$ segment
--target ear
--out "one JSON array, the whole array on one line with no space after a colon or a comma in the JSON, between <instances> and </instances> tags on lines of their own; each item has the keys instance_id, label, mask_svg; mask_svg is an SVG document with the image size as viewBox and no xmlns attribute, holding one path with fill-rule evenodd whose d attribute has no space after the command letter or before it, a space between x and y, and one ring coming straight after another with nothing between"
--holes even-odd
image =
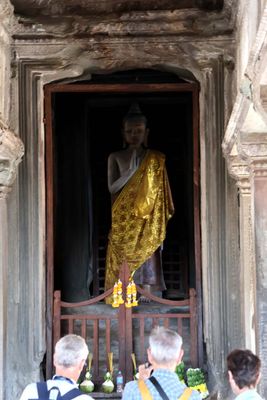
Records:
<instances>
[{"instance_id":1,"label":"ear","mask_svg":"<svg viewBox=\"0 0 267 400\"><path fill-rule=\"evenodd\" d=\"M229 370L228 371L228 379L231 387L234 392L234 389L236 385L232 372Z\"/></svg>"},{"instance_id":2,"label":"ear","mask_svg":"<svg viewBox=\"0 0 267 400\"><path fill-rule=\"evenodd\" d=\"M179 364L182 360L184 355L184 351L183 348L181 348L177 359L177 364Z\"/></svg>"},{"instance_id":3,"label":"ear","mask_svg":"<svg viewBox=\"0 0 267 400\"><path fill-rule=\"evenodd\" d=\"M82 371L83 368L86 360L81 360L78 365L79 371Z\"/></svg>"},{"instance_id":4,"label":"ear","mask_svg":"<svg viewBox=\"0 0 267 400\"><path fill-rule=\"evenodd\" d=\"M230 386L234 394L239 394L239 390L240 390L235 381L233 376L232 372L228 370L228 378Z\"/></svg>"},{"instance_id":5,"label":"ear","mask_svg":"<svg viewBox=\"0 0 267 400\"><path fill-rule=\"evenodd\" d=\"M256 381L256 385L254 386L257 386L260 381L262 375L261 372L260 372Z\"/></svg>"},{"instance_id":6,"label":"ear","mask_svg":"<svg viewBox=\"0 0 267 400\"><path fill-rule=\"evenodd\" d=\"M153 359L151 353L150 348L148 348L147 351L148 360L151 365L153 363Z\"/></svg>"}]
</instances>

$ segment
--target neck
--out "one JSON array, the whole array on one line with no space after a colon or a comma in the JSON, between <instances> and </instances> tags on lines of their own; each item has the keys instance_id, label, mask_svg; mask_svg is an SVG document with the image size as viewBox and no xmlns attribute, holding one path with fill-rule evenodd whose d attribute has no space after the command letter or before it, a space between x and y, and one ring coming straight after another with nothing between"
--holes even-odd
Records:
<instances>
[{"instance_id":1,"label":"neck","mask_svg":"<svg viewBox=\"0 0 267 400\"><path fill-rule=\"evenodd\" d=\"M254 387L249 387L247 386L241 389L238 387L236 388L235 393L236 394L238 395L250 390L254 390L256 388Z\"/></svg>"},{"instance_id":2,"label":"neck","mask_svg":"<svg viewBox=\"0 0 267 400\"><path fill-rule=\"evenodd\" d=\"M154 371L158 369L164 369L169 371L174 372L176 367L176 364L171 363L169 364L164 364L152 363L152 366Z\"/></svg>"}]
</instances>

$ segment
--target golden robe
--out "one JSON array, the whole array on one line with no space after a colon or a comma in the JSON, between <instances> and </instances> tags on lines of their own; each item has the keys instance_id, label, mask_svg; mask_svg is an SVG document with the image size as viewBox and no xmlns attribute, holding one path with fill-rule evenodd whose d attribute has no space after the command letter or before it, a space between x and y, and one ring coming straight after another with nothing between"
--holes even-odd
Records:
<instances>
[{"instance_id":1,"label":"golden robe","mask_svg":"<svg viewBox=\"0 0 267 400\"><path fill-rule=\"evenodd\" d=\"M109 239L106 260L105 289L106 290L112 287L119 277L119 270L123 262L126 261L129 267L132 277L137 269L153 254L162 243L165 238L167 222L174 213L174 209L165 164L165 155L159 152L152 150L148 150L139 167L133 176L129 180L117 197L112 207L112 226L109 235Z\"/></svg>"}]
</instances>

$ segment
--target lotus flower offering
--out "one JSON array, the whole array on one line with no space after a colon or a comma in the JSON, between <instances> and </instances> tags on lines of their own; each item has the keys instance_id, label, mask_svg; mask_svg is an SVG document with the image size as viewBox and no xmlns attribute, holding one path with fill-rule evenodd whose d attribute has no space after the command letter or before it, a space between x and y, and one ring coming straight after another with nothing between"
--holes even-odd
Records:
<instances>
[{"instance_id":1,"label":"lotus flower offering","mask_svg":"<svg viewBox=\"0 0 267 400\"><path fill-rule=\"evenodd\" d=\"M88 371L85 375L85 379L82 383L81 381L80 388L81 390L86 393L90 393L93 392L94 388L94 384L91 379L92 378L92 374Z\"/></svg>"},{"instance_id":2,"label":"lotus flower offering","mask_svg":"<svg viewBox=\"0 0 267 400\"><path fill-rule=\"evenodd\" d=\"M92 359L92 355L93 354L89 353L88 358L88 365L86 369L85 378L80 384L80 388L83 392L88 393L89 393L93 392L94 388L94 384L91 379L92 378L91 369Z\"/></svg>"},{"instance_id":3,"label":"lotus flower offering","mask_svg":"<svg viewBox=\"0 0 267 400\"><path fill-rule=\"evenodd\" d=\"M104 393L112 393L114 389L114 384L112 380L112 376L110 372L107 372L104 377L105 380L102 385L102 389Z\"/></svg>"},{"instance_id":4,"label":"lotus flower offering","mask_svg":"<svg viewBox=\"0 0 267 400\"><path fill-rule=\"evenodd\" d=\"M114 389L113 376L113 353L108 353L108 359L109 369L105 375L104 377L104 381L101 388L104 393L112 393Z\"/></svg>"}]
</instances>

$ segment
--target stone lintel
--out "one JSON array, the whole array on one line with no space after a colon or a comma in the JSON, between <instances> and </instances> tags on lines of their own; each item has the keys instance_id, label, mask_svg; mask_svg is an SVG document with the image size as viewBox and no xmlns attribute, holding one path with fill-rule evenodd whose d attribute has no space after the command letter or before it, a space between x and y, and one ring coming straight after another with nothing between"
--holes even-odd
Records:
<instances>
[{"instance_id":1,"label":"stone lintel","mask_svg":"<svg viewBox=\"0 0 267 400\"><path fill-rule=\"evenodd\" d=\"M20 162L24 153L24 147L22 142L19 137L14 134L1 120L0 123L0 198L6 198L12 187L17 175L17 169Z\"/></svg>"}]
</instances>

